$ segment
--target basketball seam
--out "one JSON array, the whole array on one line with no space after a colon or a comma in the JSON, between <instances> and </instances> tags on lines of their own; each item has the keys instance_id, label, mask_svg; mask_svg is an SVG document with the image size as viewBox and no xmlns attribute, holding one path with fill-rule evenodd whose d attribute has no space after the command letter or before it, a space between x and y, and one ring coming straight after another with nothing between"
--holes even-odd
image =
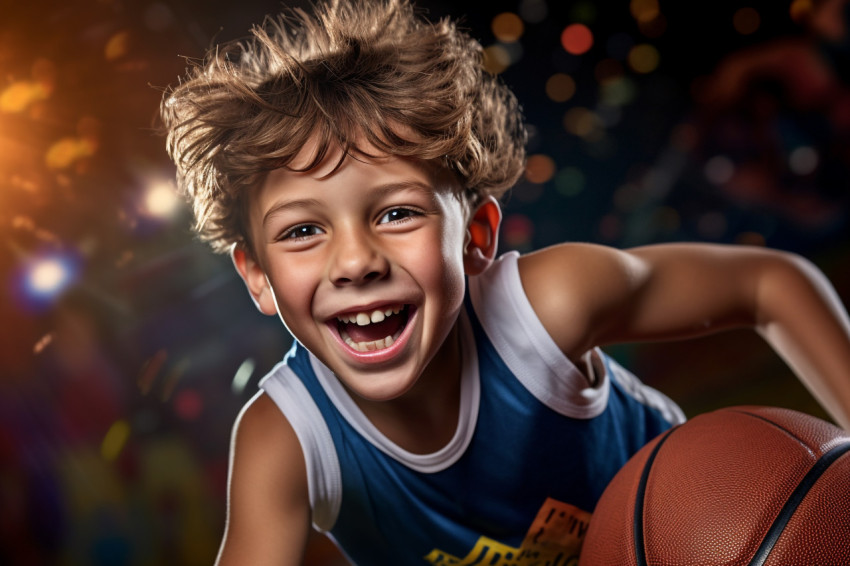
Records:
<instances>
[{"instance_id":1,"label":"basketball seam","mask_svg":"<svg viewBox=\"0 0 850 566\"><path fill-rule=\"evenodd\" d=\"M645 548L643 522L645 494L650 470L654 462L661 447L666 441L678 426L676 426L665 433L655 446L649 456L643 468L635 497L633 528L634 547L636 562L636 566L648 566Z\"/></svg>"},{"instance_id":2,"label":"basketball seam","mask_svg":"<svg viewBox=\"0 0 850 566\"><path fill-rule=\"evenodd\" d=\"M750 563L749 566L763 566L779 539L785 527L799 505L817 481L833 463L850 450L850 441L830 450L817 461L796 487L782 508L768 531Z\"/></svg>"},{"instance_id":3,"label":"basketball seam","mask_svg":"<svg viewBox=\"0 0 850 566\"><path fill-rule=\"evenodd\" d=\"M816 457L816 454L806 442L794 433L794 432L770 419L759 414L743 410L730 410L730 412L736 412L740 414L747 415L767 423L773 426L788 435L800 444L812 457Z\"/></svg>"}]
</instances>

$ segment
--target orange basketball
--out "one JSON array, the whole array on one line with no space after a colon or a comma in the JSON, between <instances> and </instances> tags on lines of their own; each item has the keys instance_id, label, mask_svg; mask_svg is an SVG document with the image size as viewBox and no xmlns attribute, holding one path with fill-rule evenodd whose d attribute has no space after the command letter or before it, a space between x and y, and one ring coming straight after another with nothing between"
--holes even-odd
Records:
<instances>
[{"instance_id":1,"label":"orange basketball","mask_svg":"<svg viewBox=\"0 0 850 566\"><path fill-rule=\"evenodd\" d=\"M697 416L659 436L633 456L611 481L596 506L582 549L579 566L670 565L731 566L850 565L850 435L824 420L788 409L744 406L718 410Z\"/></svg>"}]
</instances>

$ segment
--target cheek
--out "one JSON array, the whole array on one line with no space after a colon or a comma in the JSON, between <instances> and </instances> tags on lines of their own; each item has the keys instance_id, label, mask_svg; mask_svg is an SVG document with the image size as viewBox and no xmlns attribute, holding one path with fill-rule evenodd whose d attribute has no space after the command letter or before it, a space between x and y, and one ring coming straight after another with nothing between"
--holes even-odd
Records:
<instances>
[{"instance_id":1,"label":"cheek","mask_svg":"<svg viewBox=\"0 0 850 566\"><path fill-rule=\"evenodd\" d=\"M280 316L285 318L284 322L288 325L292 319L291 313L301 313L310 311L314 292L316 285L316 278L307 265L279 265L270 278L274 290L275 298Z\"/></svg>"}]
</instances>

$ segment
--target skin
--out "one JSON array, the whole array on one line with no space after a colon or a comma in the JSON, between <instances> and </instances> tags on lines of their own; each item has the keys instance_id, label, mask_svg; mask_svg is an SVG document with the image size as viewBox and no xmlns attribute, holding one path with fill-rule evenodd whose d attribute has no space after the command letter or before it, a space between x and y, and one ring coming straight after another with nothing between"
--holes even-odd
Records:
<instances>
[{"instance_id":1,"label":"skin","mask_svg":"<svg viewBox=\"0 0 850 566\"><path fill-rule=\"evenodd\" d=\"M254 196L249 214L253 251L234 249L233 261L261 312L279 316L293 335L332 370L376 428L401 447L416 453L431 453L446 444L456 429L459 406L459 353L456 324L464 293L463 276L480 274L494 260L501 213L496 200L486 199L472 210L453 195L454 177L428 164L394 157L347 157L338 171L331 172L338 156L332 156L316 170L300 174L284 169L272 172ZM520 275L526 294L547 331L570 359L577 360L591 347L627 341L685 338L745 325L761 333L788 362L842 426L850 429L850 383L842 369L850 366L850 325L843 307L823 275L806 260L792 255L756 248L679 244L646 247L622 251L598 245L567 243L520 257ZM228 519L218 564L300 565L311 525L305 466L298 440L286 419L264 394L259 394L242 412L235 427L231 455ZM335 316L395 304L411 305L408 323L395 345L373 357L354 352L339 340Z\"/></svg>"}]
</instances>

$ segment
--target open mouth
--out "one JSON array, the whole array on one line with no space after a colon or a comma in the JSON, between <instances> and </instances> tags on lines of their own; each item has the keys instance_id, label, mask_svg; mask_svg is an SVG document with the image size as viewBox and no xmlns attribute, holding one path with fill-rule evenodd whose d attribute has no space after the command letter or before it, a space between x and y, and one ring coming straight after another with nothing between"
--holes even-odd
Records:
<instances>
[{"instance_id":1,"label":"open mouth","mask_svg":"<svg viewBox=\"0 0 850 566\"><path fill-rule=\"evenodd\" d=\"M337 317L337 330L342 341L355 351L364 352L381 350L390 347L398 338L405 328L409 318L410 305L396 305L368 311L347 313Z\"/></svg>"}]
</instances>

